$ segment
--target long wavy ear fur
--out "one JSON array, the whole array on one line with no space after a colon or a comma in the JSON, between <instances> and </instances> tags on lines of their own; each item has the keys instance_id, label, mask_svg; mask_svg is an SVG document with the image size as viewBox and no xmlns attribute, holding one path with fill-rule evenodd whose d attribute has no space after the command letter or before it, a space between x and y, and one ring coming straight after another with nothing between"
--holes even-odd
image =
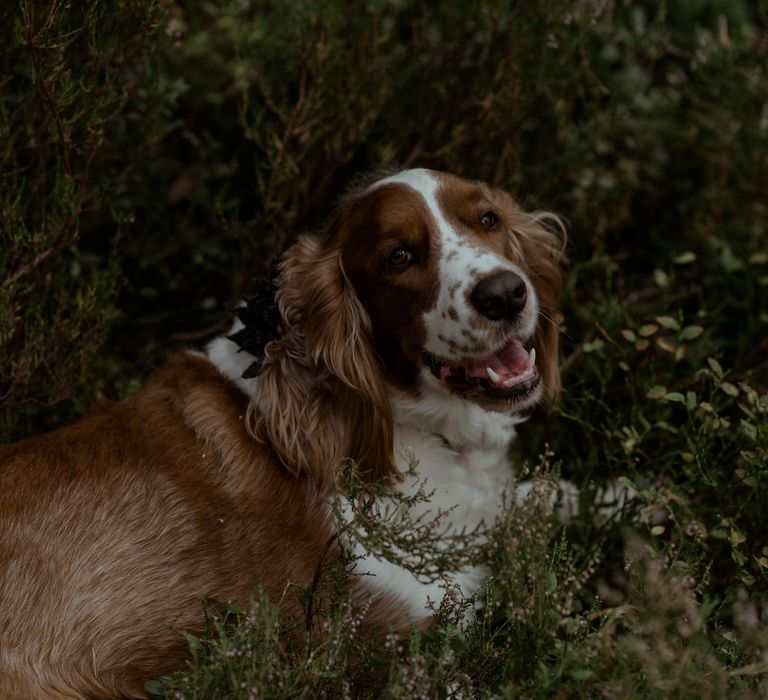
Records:
<instances>
[{"instance_id":1,"label":"long wavy ear fur","mask_svg":"<svg viewBox=\"0 0 768 700\"><path fill-rule=\"evenodd\" d=\"M561 386L559 362L559 303L562 286L561 266L565 257L563 252L565 228L560 218L553 214L545 212L524 213L520 211L513 227L511 243L519 260L533 283L539 302L539 318L534 340L538 365L544 384L547 397L552 401L557 399Z\"/></svg>"},{"instance_id":2,"label":"long wavy ear fur","mask_svg":"<svg viewBox=\"0 0 768 700\"><path fill-rule=\"evenodd\" d=\"M315 236L303 236L289 250L279 272L277 300L285 323L283 337L267 345L264 364L248 415L249 428L254 436L268 443L281 463L293 474L304 473L312 478L321 493L333 487L334 469L344 460L354 460L364 478L372 480L394 475L392 418L382 372L371 342L370 321L344 273L338 248L324 244Z\"/></svg>"}]
</instances>

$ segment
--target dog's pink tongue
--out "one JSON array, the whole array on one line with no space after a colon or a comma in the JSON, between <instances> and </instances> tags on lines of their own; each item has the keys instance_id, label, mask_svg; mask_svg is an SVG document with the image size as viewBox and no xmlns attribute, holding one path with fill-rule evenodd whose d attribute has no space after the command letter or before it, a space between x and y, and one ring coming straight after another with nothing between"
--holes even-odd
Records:
<instances>
[{"instance_id":1,"label":"dog's pink tongue","mask_svg":"<svg viewBox=\"0 0 768 700\"><path fill-rule=\"evenodd\" d=\"M467 374L472 377L487 378L488 374L486 368L490 367L502 379L520 374L530 368L529 354L518 340L513 340L497 353L486 359L473 365L466 367Z\"/></svg>"}]
</instances>

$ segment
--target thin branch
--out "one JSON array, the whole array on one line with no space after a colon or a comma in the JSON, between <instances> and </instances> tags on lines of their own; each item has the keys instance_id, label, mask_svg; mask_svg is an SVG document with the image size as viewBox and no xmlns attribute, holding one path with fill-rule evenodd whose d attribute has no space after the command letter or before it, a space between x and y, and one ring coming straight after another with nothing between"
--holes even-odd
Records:
<instances>
[{"instance_id":1,"label":"thin branch","mask_svg":"<svg viewBox=\"0 0 768 700\"><path fill-rule=\"evenodd\" d=\"M59 253L66 243L69 231L68 221L63 230L55 240L51 246L37 255L29 262L23 265L5 279L2 284L2 288L7 288L20 279L31 274L44 262L52 256Z\"/></svg>"}]
</instances>

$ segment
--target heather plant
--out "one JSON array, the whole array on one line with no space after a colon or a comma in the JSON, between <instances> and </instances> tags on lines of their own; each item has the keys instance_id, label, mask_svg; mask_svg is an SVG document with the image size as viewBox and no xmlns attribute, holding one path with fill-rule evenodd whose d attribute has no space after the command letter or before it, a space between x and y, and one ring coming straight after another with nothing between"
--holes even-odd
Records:
<instances>
[{"instance_id":1,"label":"heather plant","mask_svg":"<svg viewBox=\"0 0 768 700\"><path fill-rule=\"evenodd\" d=\"M768 695L768 543L764 515L768 510L768 203L768 8L762 0L483 2L310 2L227 0L203 3L144 0L110 3L21 0L0 7L0 437L10 440L56 426L80 414L98 398L119 399L138 387L175 348L198 345L226 328L231 307L298 232L322 227L339 193L360 173L385 164L424 165L491 182L511 191L526 207L555 210L570 222L561 327L564 392L557 407L522 424L514 458L538 487L478 533L445 533L439 515L411 518L435 486L426 483L401 502L344 472L345 501L335 505L348 546L312 589L290 589L310 615L294 621L257 591L247 610L208 605L209 635L189 639L192 662L171 679L147 679L154 694L169 697L759 697ZM366 644L356 635L362 614L349 599L354 541L432 580L468 561L486 564L491 576L475 601L448 587L430 628ZM568 478L582 488L580 511L564 528L550 512L556 478ZM602 516L593 504L604 484L620 482L637 494L615 517ZM371 493L390 499L378 510Z\"/></svg>"},{"instance_id":2,"label":"heather plant","mask_svg":"<svg viewBox=\"0 0 768 700\"><path fill-rule=\"evenodd\" d=\"M0 435L6 438L55 422L61 416L56 404L78 397L78 385L91 380L95 350L103 342L116 311L111 304L117 292L120 268L114 246L121 232L120 219L113 219L110 236L82 245L88 228L108 216L118 190L115 182L131 168L124 155L147 148L153 136L154 107L148 107L162 89L151 76L151 58L140 50L159 23L162 13L154 3L128 2L117 13L96 2L77 7L31 1L4 5L0 12L2 30L0 98L0 378ZM146 118L148 131L136 132L130 125L141 116Z\"/></svg>"},{"instance_id":3,"label":"heather plant","mask_svg":"<svg viewBox=\"0 0 768 700\"><path fill-rule=\"evenodd\" d=\"M410 469L402 474L401 491L394 493L382 483L365 488L353 466L338 470L337 485L338 493L345 495L332 500L331 507L342 544L347 549L361 548L382 559L407 569L420 581L433 582L447 572L456 571L478 563L482 560L481 546L487 534L485 525L469 532L452 528L447 521L452 509L431 508L432 486L418 476L418 462L413 455L406 455Z\"/></svg>"}]
</instances>

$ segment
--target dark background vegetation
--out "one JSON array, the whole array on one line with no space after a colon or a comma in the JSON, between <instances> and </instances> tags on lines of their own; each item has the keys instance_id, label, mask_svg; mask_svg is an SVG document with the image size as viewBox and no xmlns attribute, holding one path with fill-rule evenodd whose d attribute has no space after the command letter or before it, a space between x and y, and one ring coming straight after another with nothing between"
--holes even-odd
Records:
<instances>
[{"instance_id":1,"label":"dark background vegetation","mask_svg":"<svg viewBox=\"0 0 768 700\"><path fill-rule=\"evenodd\" d=\"M520 460L533 464L546 445L565 475L584 486L623 475L639 488L646 515L664 505L672 515L665 525L634 527L642 544L627 545L627 530L584 517L571 526L573 571L591 570L568 600L534 596L538 579L549 591L553 540L540 543L541 559L515 593L501 585L499 611L486 615L483 630L412 642L409 670L422 658L425 677L442 689L457 668L470 686L508 695L566 693L709 695L765 692L768 477L768 4L763 0L594 0L537 2L429 3L415 0L155 2L151 0L70 3L29 1L3 3L0 17L0 440L13 440L70 421L100 397L117 400L139 387L170 351L202 343L226 327L232 305L297 233L322 227L335 199L358 173L392 162L442 169L507 188L528 207L555 210L570 222L563 314L564 396L557 412L530 422L522 434ZM392 693L419 695L419 684L395 663L387 685ZM653 608L647 590L685 590L677 612ZM531 618L511 615L513 597L527 592L538 601ZM282 668L297 683L318 683L308 662ZM640 546L637 578L642 604L634 597L625 557ZM662 639L669 643L672 662L648 666ZM346 668L324 679L331 695L347 682ZM676 627L677 614L695 629L688 636ZM567 625L581 615L585 621L577 635ZM595 592L604 597L587 616ZM450 647L451 663L435 662ZM624 610L621 624L609 611Z\"/></svg>"}]
</instances>

